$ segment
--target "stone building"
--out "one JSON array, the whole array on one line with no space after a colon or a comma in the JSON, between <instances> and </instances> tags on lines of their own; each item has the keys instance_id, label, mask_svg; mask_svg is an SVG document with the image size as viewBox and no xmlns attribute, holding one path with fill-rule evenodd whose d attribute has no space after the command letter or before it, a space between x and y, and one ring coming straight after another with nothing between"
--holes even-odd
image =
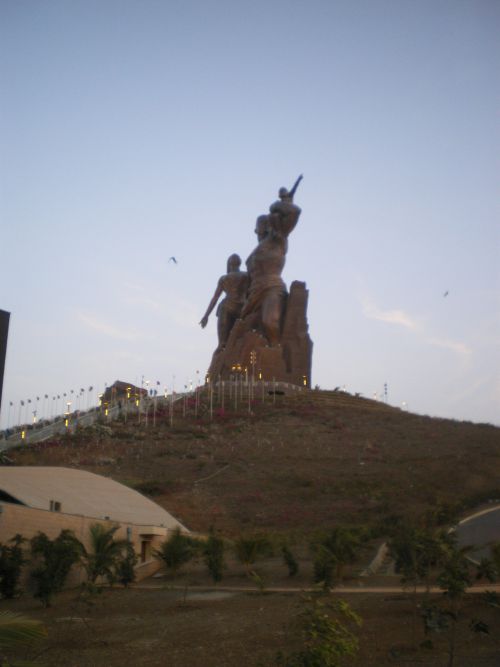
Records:
<instances>
[{"instance_id":1,"label":"stone building","mask_svg":"<svg viewBox=\"0 0 500 667\"><path fill-rule=\"evenodd\" d=\"M153 556L153 552L167 537L170 531L179 528L183 532L189 532L185 527L164 509L139 493L109 478L81 470L59 467L1 466L0 471L0 542L5 544L17 533L28 539L43 531L52 540L64 529L71 529L85 547L89 547L89 529L92 524L101 523L109 527L117 525L116 539L127 538L132 544L139 559L135 574L139 581L159 569L160 564ZM83 571L76 569L72 572L68 585L76 584L84 580Z\"/></svg>"}]
</instances>

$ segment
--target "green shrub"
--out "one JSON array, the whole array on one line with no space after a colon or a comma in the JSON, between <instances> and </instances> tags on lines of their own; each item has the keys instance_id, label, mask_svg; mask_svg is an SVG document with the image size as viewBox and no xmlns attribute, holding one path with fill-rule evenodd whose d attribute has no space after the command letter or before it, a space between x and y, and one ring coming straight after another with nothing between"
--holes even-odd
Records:
<instances>
[{"instance_id":1,"label":"green shrub","mask_svg":"<svg viewBox=\"0 0 500 667\"><path fill-rule=\"evenodd\" d=\"M313 564L314 578L315 583L322 584L323 589L327 590L333 586L337 564L337 559L325 545L320 544L315 546L314 551L315 552Z\"/></svg>"},{"instance_id":2,"label":"green shrub","mask_svg":"<svg viewBox=\"0 0 500 667\"><path fill-rule=\"evenodd\" d=\"M200 551L200 541L181 533L180 528L176 528L172 533L168 539L163 542L158 550L155 550L154 555L157 559L161 560L172 573L176 574L181 566L193 559Z\"/></svg>"},{"instance_id":3,"label":"green shrub","mask_svg":"<svg viewBox=\"0 0 500 667\"><path fill-rule=\"evenodd\" d=\"M224 558L225 544L223 539L215 535L214 529L212 527L207 541L203 547L203 556L209 572L214 582L217 582L221 580L224 567Z\"/></svg>"},{"instance_id":4,"label":"green shrub","mask_svg":"<svg viewBox=\"0 0 500 667\"><path fill-rule=\"evenodd\" d=\"M289 577L294 577L298 573L299 567L298 563L292 552L287 544L283 544L281 548L281 552L283 557L284 562L288 569L288 573Z\"/></svg>"},{"instance_id":5,"label":"green shrub","mask_svg":"<svg viewBox=\"0 0 500 667\"><path fill-rule=\"evenodd\" d=\"M276 659L276 664L280 667L338 667L343 664L345 658L353 657L358 649L358 641L351 629L362 624L360 617L352 611L347 603L342 600L335 600L327 603L316 600L308 599L306 608L299 614L297 621L297 630L301 637L303 644L301 649L287 656L279 653Z\"/></svg>"},{"instance_id":6,"label":"green shrub","mask_svg":"<svg viewBox=\"0 0 500 667\"><path fill-rule=\"evenodd\" d=\"M10 541L10 545L0 544L0 593L3 598L11 599L20 593L18 586L22 567L25 562L21 545L26 540L20 534L16 534Z\"/></svg>"},{"instance_id":7,"label":"green shrub","mask_svg":"<svg viewBox=\"0 0 500 667\"><path fill-rule=\"evenodd\" d=\"M246 572L248 576L250 575L251 565L260 557L272 554L272 545L268 537L260 535L262 536L251 536L241 537L236 540L234 544L234 551L237 558L245 567Z\"/></svg>"},{"instance_id":8,"label":"green shrub","mask_svg":"<svg viewBox=\"0 0 500 667\"><path fill-rule=\"evenodd\" d=\"M134 582L136 578L135 568L138 558L131 543L128 543L125 549L125 555L117 562L116 569L116 575L117 581L125 587Z\"/></svg>"},{"instance_id":9,"label":"green shrub","mask_svg":"<svg viewBox=\"0 0 500 667\"><path fill-rule=\"evenodd\" d=\"M71 567L79 560L83 552L83 548L80 542L70 530L63 530L57 538L50 540L47 535L41 532L31 539L31 552L37 563L37 567L31 572L31 576L35 583L34 597L40 599L45 608L50 606L53 596L63 588Z\"/></svg>"}]
</instances>

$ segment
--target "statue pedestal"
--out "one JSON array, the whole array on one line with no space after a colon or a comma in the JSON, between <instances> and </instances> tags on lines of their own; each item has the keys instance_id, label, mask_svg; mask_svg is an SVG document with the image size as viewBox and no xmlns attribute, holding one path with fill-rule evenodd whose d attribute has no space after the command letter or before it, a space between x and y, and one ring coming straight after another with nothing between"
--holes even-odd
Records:
<instances>
[{"instance_id":1,"label":"statue pedestal","mask_svg":"<svg viewBox=\"0 0 500 667\"><path fill-rule=\"evenodd\" d=\"M215 382L219 379L226 380L235 375L244 374L255 379L283 381L302 386L311 387L312 342L308 334L307 311L308 292L304 282L294 281L291 285L285 308L280 344L270 347L266 337L257 329L258 325L254 314L236 322L232 329L225 348L214 353L208 373L211 382Z\"/></svg>"}]
</instances>

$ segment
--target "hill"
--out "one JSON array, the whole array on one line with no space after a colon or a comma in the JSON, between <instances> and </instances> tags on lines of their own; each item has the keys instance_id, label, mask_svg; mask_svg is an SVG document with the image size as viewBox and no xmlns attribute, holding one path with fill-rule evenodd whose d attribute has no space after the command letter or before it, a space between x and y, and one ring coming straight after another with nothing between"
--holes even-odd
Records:
<instances>
[{"instance_id":1,"label":"hill","mask_svg":"<svg viewBox=\"0 0 500 667\"><path fill-rule=\"evenodd\" d=\"M415 415L381 403L340 392L312 391L257 397L249 405L240 403L239 409L215 406L210 420L207 392L201 392L198 406L193 398L177 402L172 424L167 409L158 409L154 427L150 415L148 427L135 416L80 430L68 436L12 450L8 455L16 465L68 465L112 477L151 497L191 529L206 532L212 524L228 536L255 530L304 534L340 523L368 526L384 535L384 526L398 517L428 517L434 522L448 522L468 508L499 497L500 429L489 424L475 424Z\"/></svg>"}]
</instances>

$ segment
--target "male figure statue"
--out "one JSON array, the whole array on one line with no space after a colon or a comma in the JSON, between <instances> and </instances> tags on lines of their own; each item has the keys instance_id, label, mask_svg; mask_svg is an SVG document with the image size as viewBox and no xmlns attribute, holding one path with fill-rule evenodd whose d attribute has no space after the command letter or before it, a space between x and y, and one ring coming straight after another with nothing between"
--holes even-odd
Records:
<instances>
[{"instance_id":1,"label":"male figure statue","mask_svg":"<svg viewBox=\"0 0 500 667\"><path fill-rule=\"evenodd\" d=\"M222 276L219 280L214 294L205 314L199 323L204 328L208 322L208 318L222 293L225 292L226 296L220 303L217 309L216 314L218 321L218 337L219 343L216 352L221 351L225 346L232 328L235 322L240 316L243 305L245 301L249 282L247 273L240 271L241 259L237 254L233 254L228 258L227 265L227 274Z\"/></svg>"},{"instance_id":2,"label":"male figure statue","mask_svg":"<svg viewBox=\"0 0 500 667\"><path fill-rule=\"evenodd\" d=\"M259 316L261 328L271 346L279 345L281 334L281 324L287 291L281 276L284 265L288 248L288 237L295 227L301 214L301 209L293 203L293 197L302 177L301 175L290 192L285 188L280 188L279 199L270 206L270 213L258 217L255 231L258 239L258 244L246 261L250 284L248 297L241 314L242 319L254 312Z\"/></svg>"}]
</instances>

